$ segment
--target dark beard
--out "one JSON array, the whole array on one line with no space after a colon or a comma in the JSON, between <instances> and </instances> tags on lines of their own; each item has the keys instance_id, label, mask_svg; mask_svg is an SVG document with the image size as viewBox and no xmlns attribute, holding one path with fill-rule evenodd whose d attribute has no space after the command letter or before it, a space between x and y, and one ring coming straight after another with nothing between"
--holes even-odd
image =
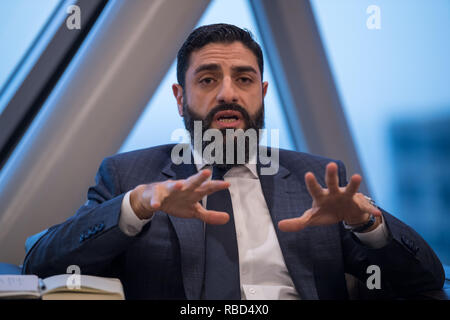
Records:
<instances>
[{"instance_id":1,"label":"dark beard","mask_svg":"<svg viewBox=\"0 0 450 320\"><path fill-rule=\"evenodd\" d=\"M244 131L251 129L255 129L257 136L257 142L259 142L260 136L258 131L264 127L264 102L254 116L252 118L249 114L243 107L238 104L220 104L215 107L203 118L192 110L187 103L183 103L183 119L186 130L190 133L192 147L194 144L194 121L202 121L202 138L206 130L210 129L215 115L218 112L225 110L233 110L238 111L242 114L245 124ZM234 159L233 163L227 163L226 159L227 149L227 144L225 143L226 131L228 129L220 129L221 132L224 138L223 147L223 163L212 163L222 169L227 170L234 166L238 165L237 156L238 144L236 137L234 139ZM245 163L248 163L251 158L257 150L259 148L250 148L248 137L245 137ZM211 142L209 141L202 141L202 154L205 149Z\"/></svg>"}]
</instances>

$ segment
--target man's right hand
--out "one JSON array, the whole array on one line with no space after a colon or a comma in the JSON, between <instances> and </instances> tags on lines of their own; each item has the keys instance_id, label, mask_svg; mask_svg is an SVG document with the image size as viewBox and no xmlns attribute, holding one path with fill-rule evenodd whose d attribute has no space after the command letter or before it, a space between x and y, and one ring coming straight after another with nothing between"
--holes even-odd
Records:
<instances>
[{"instance_id":1,"label":"man's right hand","mask_svg":"<svg viewBox=\"0 0 450 320\"><path fill-rule=\"evenodd\" d=\"M207 210L198 202L205 196L229 187L229 183L222 180L207 180L211 175L211 170L206 169L201 171L185 180L170 180L137 186L130 194L130 203L133 210L139 219L147 219L152 217L155 211L162 211L172 216L184 218L197 218L209 224L224 224L228 222L230 216L226 213L217 211Z\"/></svg>"}]
</instances>

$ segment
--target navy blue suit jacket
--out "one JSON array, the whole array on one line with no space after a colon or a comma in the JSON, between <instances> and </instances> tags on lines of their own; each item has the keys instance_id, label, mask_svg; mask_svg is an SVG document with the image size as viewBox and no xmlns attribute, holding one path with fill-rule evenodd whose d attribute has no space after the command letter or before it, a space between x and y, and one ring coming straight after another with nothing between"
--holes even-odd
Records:
<instances>
[{"instance_id":1,"label":"navy blue suit jacket","mask_svg":"<svg viewBox=\"0 0 450 320\"><path fill-rule=\"evenodd\" d=\"M200 299L204 272L204 247L203 222L195 219L182 219L158 212L136 237L129 237L120 230L118 223L124 194L138 185L170 179L184 179L197 172L194 164L174 165L170 159L172 144L117 155L104 159L96 177L96 185L88 189L88 201L69 220L50 228L29 252L24 261L24 272L36 274L42 277L64 273L69 265L79 265L82 274L119 277L122 281L127 299ZM288 271L298 292L303 299L346 299L348 295L344 273L352 274L365 283L368 276L367 267L374 264L380 266L382 286L379 292L388 297L441 288L444 282L444 273L441 263L432 250L416 232L386 212L382 213L392 236L385 248L371 249L365 246L339 223L327 226L310 227L298 232L289 233L281 232L277 227L279 220L298 216L311 207L312 201L304 182L304 174L309 171L314 172L320 184L324 185L325 166L332 160L303 153L281 150L279 156L280 169L276 175L260 175L260 182L275 228ZM346 185L345 166L337 160L341 184Z\"/></svg>"}]
</instances>

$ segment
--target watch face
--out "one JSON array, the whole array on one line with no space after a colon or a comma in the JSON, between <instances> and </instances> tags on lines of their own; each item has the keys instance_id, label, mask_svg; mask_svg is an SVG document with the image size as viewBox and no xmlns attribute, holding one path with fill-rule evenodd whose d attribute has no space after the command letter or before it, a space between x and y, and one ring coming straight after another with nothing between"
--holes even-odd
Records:
<instances>
[{"instance_id":1,"label":"watch face","mask_svg":"<svg viewBox=\"0 0 450 320\"><path fill-rule=\"evenodd\" d=\"M363 196L370 202L370 204L376 207L376 205L375 201L371 198L367 196Z\"/></svg>"}]
</instances>

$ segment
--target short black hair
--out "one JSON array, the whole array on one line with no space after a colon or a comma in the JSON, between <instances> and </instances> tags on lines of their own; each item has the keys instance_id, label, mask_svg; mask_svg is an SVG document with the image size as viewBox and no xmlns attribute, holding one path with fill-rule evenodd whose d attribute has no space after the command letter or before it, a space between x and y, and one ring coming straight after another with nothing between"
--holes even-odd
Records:
<instances>
[{"instance_id":1,"label":"short black hair","mask_svg":"<svg viewBox=\"0 0 450 320\"><path fill-rule=\"evenodd\" d=\"M177 57L177 82L185 89L185 75L189 65L189 61L191 53L211 43L231 43L236 41L240 42L255 54L262 78L263 72L263 54L260 46L253 38L251 32L246 29L242 29L234 25L226 24L211 24L199 27L192 31L178 52Z\"/></svg>"}]
</instances>

